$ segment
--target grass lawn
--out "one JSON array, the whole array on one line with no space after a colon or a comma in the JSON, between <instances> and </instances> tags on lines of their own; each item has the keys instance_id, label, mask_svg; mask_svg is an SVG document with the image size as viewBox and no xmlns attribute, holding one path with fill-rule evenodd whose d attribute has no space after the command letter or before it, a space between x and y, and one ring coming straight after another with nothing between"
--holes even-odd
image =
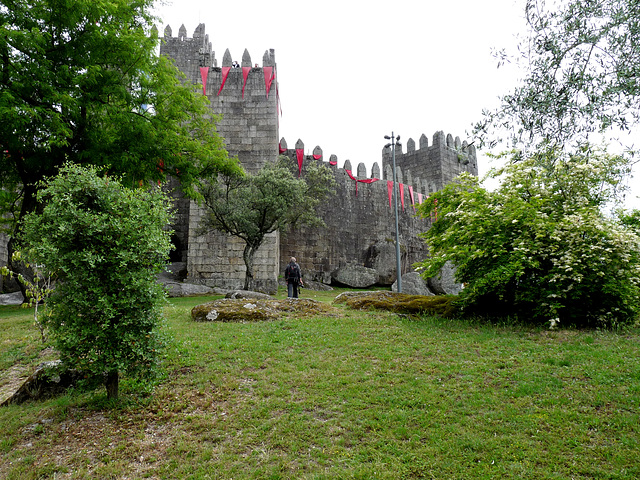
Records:
<instances>
[{"instance_id":1,"label":"grass lawn","mask_svg":"<svg viewBox=\"0 0 640 480\"><path fill-rule=\"evenodd\" d=\"M189 316L190 308L213 298L174 298L166 308L166 332L171 336L163 366L165 377L154 389L123 378L119 405L106 405L104 388L91 392L76 391L55 399L0 408L0 479L285 479L516 478L539 479L640 479L640 329L621 332L542 330L351 310L338 306L334 315L302 319L290 318L264 323L193 323ZM0 388L10 369L38 364L41 346L30 310L0 306ZM337 292L319 293L303 290L302 296L329 301Z\"/></svg>"}]
</instances>

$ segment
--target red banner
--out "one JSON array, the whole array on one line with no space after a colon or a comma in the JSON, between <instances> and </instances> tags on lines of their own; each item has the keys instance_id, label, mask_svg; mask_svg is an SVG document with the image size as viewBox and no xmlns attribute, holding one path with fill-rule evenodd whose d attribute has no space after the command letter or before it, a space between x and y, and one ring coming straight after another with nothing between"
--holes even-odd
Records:
<instances>
[{"instance_id":1,"label":"red banner","mask_svg":"<svg viewBox=\"0 0 640 480\"><path fill-rule=\"evenodd\" d=\"M203 88L203 95L207 96L206 95L206 85L208 76L209 68L210 67L200 67L200 71L202 80Z\"/></svg>"},{"instance_id":2,"label":"red banner","mask_svg":"<svg viewBox=\"0 0 640 480\"><path fill-rule=\"evenodd\" d=\"M287 151L287 149L283 148L279 142L279 153L281 154Z\"/></svg>"},{"instance_id":3,"label":"red banner","mask_svg":"<svg viewBox=\"0 0 640 480\"><path fill-rule=\"evenodd\" d=\"M421 193L419 193L417 194L418 198L418 203L420 206L423 202L423 194Z\"/></svg>"},{"instance_id":4,"label":"red banner","mask_svg":"<svg viewBox=\"0 0 640 480\"><path fill-rule=\"evenodd\" d=\"M387 185L389 202L389 207L393 209L392 204L393 184L393 181L387 181Z\"/></svg>"},{"instance_id":5,"label":"red banner","mask_svg":"<svg viewBox=\"0 0 640 480\"><path fill-rule=\"evenodd\" d=\"M301 175L301 171L303 163L304 155L304 150L302 149L296 149L297 163L298 161L299 171L299 176Z\"/></svg>"},{"instance_id":6,"label":"red banner","mask_svg":"<svg viewBox=\"0 0 640 480\"><path fill-rule=\"evenodd\" d=\"M268 98L272 83L274 79L274 67L264 67L263 69L265 84L266 93L266 97Z\"/></svg>"},{"instance_id":7,"label":"red banner","mask_svg":"<svg viewBox=\"0 0 640 480\"><path fill-rule=\"evenodd\" d=\"M359 179L355 178L352 174L352 171L348 169L345 169L345 172L348 174L350 178L356 182L356 197L358 193L358 183L364 183L369 184L379 180L378 178L363 179Z\"/></svg>"},{"instance_id":8,"label":"red banner","mask_svg":"<svg viewBox=\"0 0 640 480\"><path fill-rule=\"evenodd\" d=\"M414 213L415 211L415 204L414 197L413 186L408 186L410 197L411 203L414 209Z\"/></svg>"},{"instance_id":9,"label":"red banner","mask_svg":"<svg viewBox=\"0 0 640 480\"><path fill-rule=\"evenodd\" d=\"M329 164L333 166L336 166L338 162L336 161L329 161Z\"/></svg>"},{"instance_id":10,"label":"red banner","mask_svg":"<svg viewBox=\"0 0 640 480\"><path fill-rule=\"evenodd\" d=\"M314 160L320 160L322 157L322 155L318 155L314 154L313 156Z\"/></svg>"},{"instance_id":11,"label":"red banner","mask_svg":"<svg viewBox=\"0 0 640 480\"><path fill-rule=\"evenodd\" d=\"M404 184L399 183L399 194L401 201L402 209L403 213L405 211L404 192Z\"/></svg>"},{"instance_id":12,"label":"red banner","mask_svg":"<svg viewBox=\"0 0 640 480\"><path fill-rule=\"evenodd\" d=\"M251 67L242 67L243 80L242 97L243 99L244 97L245 87L247 82L248 76L251 69Z\"/></svg>"},{"instance_id":13,"label":"red banner","mask_svg":"<svg viewBox=\"0 0 640 480\"><path fill-rule=\"evenodd\" d=\"M222 67L222 82L219 90L217 94L219 96L224 86L229 73L231 69L231 67Z\"/></svg>"}]
</instances>

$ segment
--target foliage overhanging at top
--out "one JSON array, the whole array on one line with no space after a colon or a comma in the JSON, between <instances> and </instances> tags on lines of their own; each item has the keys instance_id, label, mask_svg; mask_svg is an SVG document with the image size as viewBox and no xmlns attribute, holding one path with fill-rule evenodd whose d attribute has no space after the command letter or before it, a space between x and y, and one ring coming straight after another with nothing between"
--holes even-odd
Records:
<instances>
[{"instance_id":1,"label":"foliage overhanging at top","mask_svg":"<svg viewBox=\"0 0 640 480\"><path fill-rule=\"evenodd\" d=\"M152 0L0 0L0 190L4 188L0 200L1 213L11 212L18 216L35 209L36 182L56 173L65 162L100 165L112 174L122 175L124 183L131 185L140 181L161 180L168 174L178 177L187 195L196 195L195 185L200 177L238 169L236 160L230 160L212 121L206 98L187 82L169 60L156 55L157 39L151 14Z\"/></svg>"},{"instance_id":2,"label":"foliage overhanging at top","mask_svg":"<svg viewBox=\"0 0 640 480\"><path fill-rule=\"evenodd\" d=\"M554 149L542 150L527 158L514 158L507 166L492 175L502 177L502 184L493 192L479 186L477 178L466 175L428 198L419 208L420 215L437 217L430 230L422 235L428 244L431 256L419 265L425 277L433 276L447 260L457 266L456 280L469 284L460 294L470 312L494 315L512 315L537 323L588 326L609 326L630 323L636 320L640 311L640 239L633 229L634 218L607 218L601 208L614 198L628 167L623 158L585 149L579 154L570 155Z\"/></svg>"},{"instance_id":3,"label":"foliage overhanging at top","mask_svg":"<svg viewBox=\"0 0 640 480\"><path fill-rule=\"evenodd\" d=\"M495 130L505 129L509 132L514 145L543 142L566 148L585 143L592 132L603 132L611 129L626 130L637 124L640 117L639 99L640 94L640 3L636 0L563 0L552 2L541 0L527 0L525 12L529 30L524 40L519 45L519 59L525 66L527 73L520 86L502 98L502 105L496 112L485 112L485 119L475 127L482 141L487 141ZM502 61L512 60L502 51Z\"/></svg>"}]
</instances>

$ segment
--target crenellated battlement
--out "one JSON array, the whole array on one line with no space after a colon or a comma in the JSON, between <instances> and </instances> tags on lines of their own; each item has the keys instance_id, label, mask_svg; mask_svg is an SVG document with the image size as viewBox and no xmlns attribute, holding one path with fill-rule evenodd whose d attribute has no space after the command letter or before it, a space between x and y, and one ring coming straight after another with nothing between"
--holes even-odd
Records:
<instances>
[{"instance_id":1,"label":"crenellated battlement","mask_svg":"<svg viewBox=\"0 0 640 480\"><path fill-rule=\"evenodd\" d=\"M427 256L426 247L417 234L429 229L431 219L418 218L415 214L416 208L429 194L440 189L463 171L477 175L476 147L442 132L434 133L431 145L424 133L417 142L409 138L404 152L402 146L396 148L396 184L393 183L391 147L383 149L380 162L375 162L369 171L363 162L354 169L351 160L338 160L337 154L326 155L320 145L308 150L300 138L290 147L284 138L279 139L279 112L275 55L273 50L266 50L260 67L245 49L236 69L230 51L226 49L219 63L203 24L199 24L190 39L183 24L174 38L170 25L165 28L160 53L172 59L192 83L202 85L204 94L210 101L212 113L223 115L217 126L230 154L237 157L248 172L257 172L267 161L275 161L279 153L288 156L303 176L311 162L324 162L333 170L337 192L320 207L318 213L325 222L326 227L297 229L284 235L274 235L261 247L256 262L257 288L272 292L279 274L291 255L297 256L307 278L329 283L335 271L355 263L375 269L379 274L379 283L389 285L395 280L394 211L391 199L393 190L398 192L400 238L404 271L411 271L411 264ZM212 286L236 288L243 284L242 242L223 234L198 235L197 227L203 214L203 208L191 201L183 218L189 218L186 233L179 241L182 246L190 280Z\"/></svg>"}]
</instances>

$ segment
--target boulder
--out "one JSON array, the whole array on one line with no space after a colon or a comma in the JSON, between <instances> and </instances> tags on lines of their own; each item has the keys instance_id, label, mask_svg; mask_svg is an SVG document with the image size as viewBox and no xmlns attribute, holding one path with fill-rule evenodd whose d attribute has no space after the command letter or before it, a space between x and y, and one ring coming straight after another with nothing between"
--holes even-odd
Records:
<instances>
[{"instance_id":1,"label":"boulder","mask_svg":"<svg viewBox=\"0 0 640 480\"><path fill-rule=\"evenodd\" d=\"M449 261L441 268L440 272L437 276L429 278L427 283L430 290L436 294L445 295L458 295L463 288L463 285L455 280L455 267Z\"/></svg>"},{"instance_id":2,"label":"boulder","mask_svg":"<svg viewBox=\"0 0 640 480\"><path fill-rule=\"evenodd\" d=\"M264 293L252 291L242 290L234 290L226 294L226 298L235 299L271 299L272 297Z\"/></svg>"},{"instance_id":3,"label":"boulder","mask_svg":"<svg viewBox=\"0 0 640 480\"><path fill-rule=\"evenodd\" d=\"M350 264L339 268L332 273L332 279L340 284L355 288L365 288L374 285L378 282L378 272L374 269L357 264Z\"/></svg>"},{"instance_id":4,"label":"boulder","mask_svg":"<svg viewBox=\"0 0 640 480\"><path fill-rule=\"evenodd\" d=\"M24 297L20 291L16 291L18 292L4 294L0 294L0 305L20 305L24 302Z\"/></svg>"},{"instance_id":5,"label":"boulder","mask_svg":"<svg viewBox=\"0 0 640 480\"><path fill-rule=\"evenodd\" d=\"M332 287L323 283L318 281L308 280L303 279L304 283L303 288L308 290L315 291L332 291L333 289ZM284 278L280 278L278 282L279 285L285 288L288 286Z\"/></svg>"},{"instance_id":6,"label":"boulder","mask_svg":"<svg viewBox=\"0 0 640 480\"><path fill-rule=\"evenodd\" d=\"M340 304L344 304L353 309L362 310L377 309L391 311L400 314L418 314L435 315L447 318L454 318L458 315L458 311L454 301L456 297L448 296L433 296L415 295L386 291L369 291L365 292L346 292L339 295L335 298L333 303Z\"/></svg>"},{"instance_id":7,"label":"boulder","mask_svg":"<svg viewBox=\"0 0 640 480\"><path fill-rule=\"evenodd\" d=\"M226 290L222 291L217 289L213 289L204 285L173 282L165 282L164 285L168 293L168 297L180 297L211 294L225 294Z\"/></svg>"},{"instance_id":8,"label":"boulder","mask_svg":"<svg viewBox=\"0 0 640 480\"><path fill-rule=\"evenodd\" d=\"M416 295L433 296L434 294L428 287L424 279L416 272L412 272L402 275L402 293L412 295ZM397 281L392 284L392 291L397 293Z\"/></svg>"},{"instance_id":9,"label":"boulder","mask_svg":"<svg viewBox=\"0 0 640 480\"><path fill-rule=\"evenodd\" d=\"M384 239L369 246L365 254L364 265L377 271L378 275L378 279L377 283L381 285L390 285L396 280L397 274L397 263L395 243L392 239Z\"/></svg>"},{"instance_id":10,"label":"boulder","mask_svg":"<svg viewBox=\"0 0 640 480\"><path fill-rule=\"evenodd\" d=\"M59 360L41 363L32 375L28 377L19 389L2 403L1 406L12 404L20 404L28 400L37 400L62 394L69 388L77 383L83 376L77 371L62 368L62 362Z\"/></svg>"},{"instance_id":11,"label":"boulder","mask_svg":"<svg viewBox=\"0 0 640 480\"><path fill-rule=\"evenodd\" d=\"M288 298L283 300L245 299L230 299L226 298L193 307L191 312L192 320L200 322L214 321L223 322L246 322L274 320L293 313L297 318L321 314L329 314L335 312L334 308L324 303L309 299Z\"/></svg>"}]
</instances>

